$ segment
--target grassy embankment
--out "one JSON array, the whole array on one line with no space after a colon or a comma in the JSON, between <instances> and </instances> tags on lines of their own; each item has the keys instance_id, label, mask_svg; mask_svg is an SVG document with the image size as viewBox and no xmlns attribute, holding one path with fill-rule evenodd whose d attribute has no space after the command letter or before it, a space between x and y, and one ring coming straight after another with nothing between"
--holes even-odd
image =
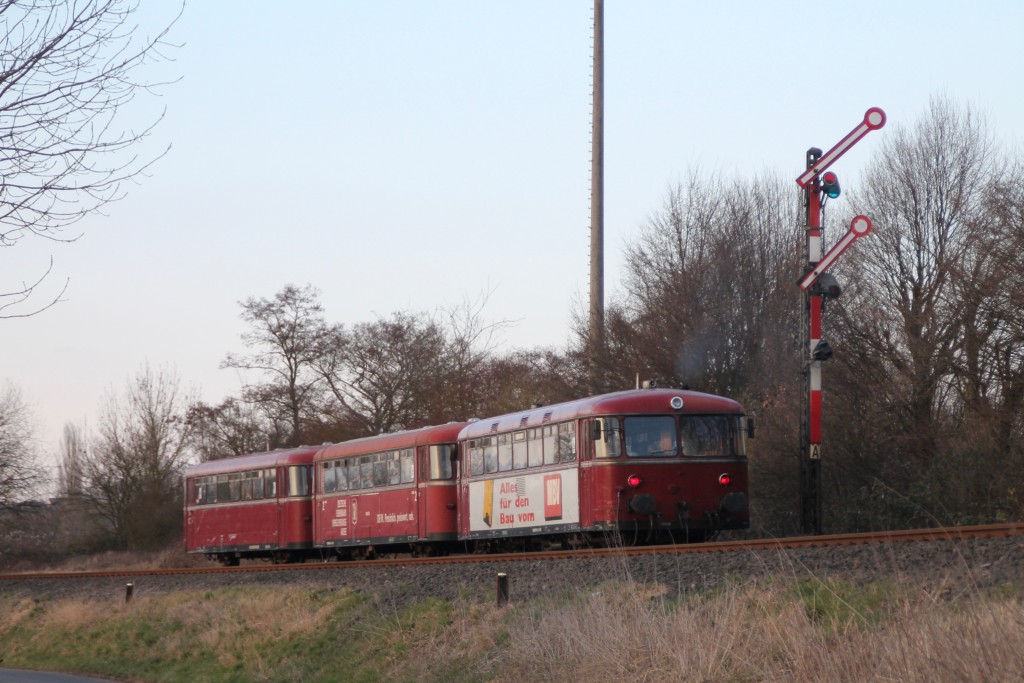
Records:
<instances>
[{"instance_id":1,"label":"grassy embankment","mask_svg":"<svg viewBox=\"0 0 1024 683\"><path fill-rule=\"evenodd\" d=\"M724 590L679 598L668 597L663 587L638 585L627 580L552 599L530 601L496 609L488 596L469 596L454 602L429 599L403 606L382 604L372 596L342 590L254 587L139 597L130 604L67 600L50 602L0 595L0 653L4 666L78 671L144 681L589 681L1020 681L1024 675L1024 605L1018 585L999 594L941 598L926 590L883 584L864 586L819 582L811 578L770 585L737 585Z\"/></svg>"}]
</instances>

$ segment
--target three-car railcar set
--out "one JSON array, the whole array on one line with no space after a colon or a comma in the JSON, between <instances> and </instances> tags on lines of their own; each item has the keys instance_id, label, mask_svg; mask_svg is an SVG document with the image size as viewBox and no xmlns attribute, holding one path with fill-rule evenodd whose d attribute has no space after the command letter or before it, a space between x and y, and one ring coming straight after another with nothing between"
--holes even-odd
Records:
<instances>
[{"instance_id":1,"label":"three-car railcar set","mask_svg":"<svg viewBox=\"0 0 1024 683\"><path fill-rule=\"evenodd\" d=\"M315 447L303 447L212 461L193 466L185 475L185 549L234 565L247 556L283 562L311 558L359 558L389 552L420 554L702 540L722 530L749 528L746 443L752 427L738 403L729 399L686 390L647 389L606 394L476 421L422 428Z\"/></svg>"}]
</instances>

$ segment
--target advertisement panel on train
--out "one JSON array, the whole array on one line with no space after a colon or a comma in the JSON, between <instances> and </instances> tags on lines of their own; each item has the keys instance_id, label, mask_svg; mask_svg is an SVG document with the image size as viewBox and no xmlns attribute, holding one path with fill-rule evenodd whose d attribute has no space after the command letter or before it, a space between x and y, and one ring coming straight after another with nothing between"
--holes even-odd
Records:
<instances>
[{"instance_id":1,"label":"advertisement panel on train","mask_svg":"<svg viewBox=\"0 0 1024 683\"><path fill-rule=\"evenodd\" d=\"M469 482L470 514L470 531L472 535L488 536L492 532L516 530L530 531L543 528L562 530L579 526L579 493L578 470L571 469L559 471L526 474L504 478Z\"/></svg>"}]
</instances>

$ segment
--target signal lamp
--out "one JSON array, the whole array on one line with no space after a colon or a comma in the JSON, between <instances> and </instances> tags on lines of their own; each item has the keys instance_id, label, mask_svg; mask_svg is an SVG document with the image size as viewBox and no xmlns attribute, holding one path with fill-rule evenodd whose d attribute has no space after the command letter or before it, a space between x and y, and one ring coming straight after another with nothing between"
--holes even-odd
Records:
<instances>
[{"instance_id":1,"label":"signal lamp","mask_svg":"<svg viewBox=\"0 0 1024 683\"><path fill-rule=\"evenodd\" d=\"M813 350L812 355L812 359L815 361L825 361L831 358L833 354L833 352L828 342L823 339L818 341Z\"/></svg>"},{"instance_id":2,"label":"signal lamp","mask_svg":"<svg viewBox=\"0 0 1024 683\"><path fill-rule=\"evenodd\" d=\"M828 273L823 273L815 281L812 287L812 294L823 296L827 299L835 299L840 297L842 292L842 288L835 277Z\"/></svg>"},{"instance_id":3,"label":"signal lamp","mask_svg":"<svg viewBox=\"0 0 1024 683\"><path fill-rule=\"evenodd\" d=\"M821 178L821 183L822 191L830 198L834 199L839 197L841 193L840 186L837 175L833 172L825 172Z\"/></svg>"},{"instance_id":4,"label":"signal lamp","mask_svg":"<svg viewBox=\"0 0 1024 683\"><path fill-rule=\"evenodd\" d=\"M731 477L728 473L724 473L719 476L718 480L720 485L724 487L727 487L731 485Z\"/></svg>"},{"instance_id":5,"label":"signal lamp","mask_svg":"<svg viewBox=\"0 0 1024 683\"><path fill-rule=\"evenodd\" d=\"M627 484L632 488L636 488L640 486L642 482L641 478L638 475L634 474L628 476L627 480Z\"/></svg>"}]
</instances>

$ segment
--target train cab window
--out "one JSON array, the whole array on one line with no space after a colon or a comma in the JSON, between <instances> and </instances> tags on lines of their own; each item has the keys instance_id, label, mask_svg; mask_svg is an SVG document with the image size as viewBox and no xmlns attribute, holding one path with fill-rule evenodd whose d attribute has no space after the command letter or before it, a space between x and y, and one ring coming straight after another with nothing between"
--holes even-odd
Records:
<instances>
[{"instance_id":1,"label":"train cab window","mask_svg":"<svg viewBox=\"0 0 1024 683\"><path fill-rule=\"evenodd\" d=\"M640 417L625 417L624 422L624 433L626 445L626 454L630 457L671 457L677 455L677 444L675 420L673 416L644 416Z\"/></svg>"},{"instance_id":2,"label":"train cab window","mask_svg":"<svg viewBox=\"0 0 1024 683\"><path fill-rule=\"evenodd\" d=\"M498 465L499 471L508 471L512 469L513 462L512 447L512 440L510 434L502 434L497 437L498 447Z\"/></svg>"},{"instance_id":3,"label":"train cab window","mask_svg":"<svg viewBox=\"0 0 1024 683\"><path fill-rule=\"evenodd\" d=\"M453 471L452 466L453 458L453 454L457 452L455 444L447 444L445 445L434 445L429 447L429 476L431 480L448 480L452 478ZM482 453L477 449L480 467L476 473L478 474L482 472Z\"/></svg>"},{"instance_id":4,"label":"train cab window","mask_svg":"<svg viewBox=\"0 0 1024 683\"><path fill-rule=\"evenodd\" d=\"M682 419L682 440L685 456L729 456L736 455L738 450L737 445L738 420L735 416L687 416Z\"/></svg>"},{"instance_id":5,"label":"train cab window","mask_svg":"<svg viewBox=\"0 0 1024 683\"><path fill-rule=\"evenodd\" d=\"M311 472L311 467L307 465L296 465L288 467L288 495L292 497L310 496Z\"/></svg>"},{"instance_id":6,"label":"train cab window","mask_svg":"<svg viewBox=\"0 0 1024 683\"><path fill-rule=\"evenodd\" d=\"M530 428L527 433L528 467L538 467L544 465L544 453L542 432L542 428Z\"/></svg>"},{"instance_id":7,"label":"train cab window","mask_svg":"<svg viewBox=\"0 0 1024 683\"><path fill-rule=\"evenodd\" d=\"M401 469L400 479L401 483L405 484L414 482L415 477L414 458L414 453L413 449L406 449L401 452L400 471Z\"/></svg>"},{"instance_id":8,"label":"train cab window","mask_svg":"<svg viewBox=\"0 0 1024 683\"><path fill-rule=\"evenodd\" d=\"M621 431L619 419L614 417L596 418L591 422L591 433L594 445L594 458L615 458L621 456L621 447L620 443Z\"/></svg>"},{"instance_id":9,"label":"train cab window","mask_svg":"<svg viewBox=\"0 0 1024 683\"><path fill-rule=\"evenodd\" d=\"M528 466L527 435L526 431L521 431L511 434L512 442L513 464L513 469L523 469Z\"/></svg>"},{"instance_id":10,"label":"train cab window","mask_svg":"<svg viewBox=\"0 0 1024 683\"><path fill-rule=\"evenodd\" d=\"M576 446L575 423L571 422L558 424L558 442L559 456L558 460L563 463L575 461L576 457Z\"/></svg>"}]
</instances>

